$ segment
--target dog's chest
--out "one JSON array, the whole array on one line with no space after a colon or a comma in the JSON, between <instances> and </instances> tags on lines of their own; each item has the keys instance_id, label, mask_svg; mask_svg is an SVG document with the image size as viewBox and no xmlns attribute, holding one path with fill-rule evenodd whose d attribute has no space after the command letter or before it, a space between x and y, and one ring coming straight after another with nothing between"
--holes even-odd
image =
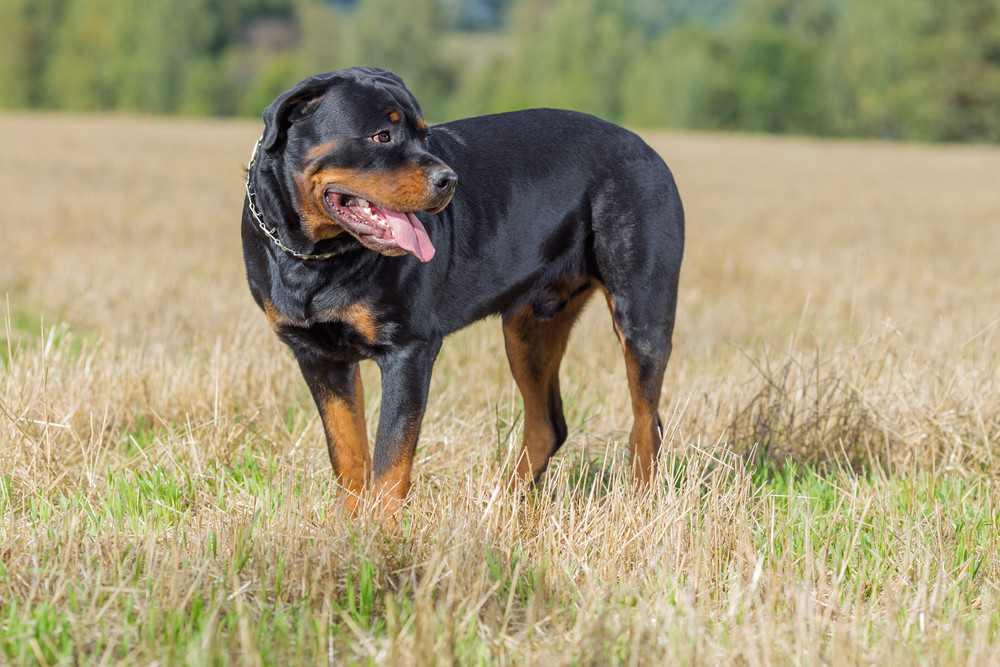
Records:
<instances>
[{"instance_id":1,"label":"dog's chest","mask_svg":"<svg viewBox=\"0 0 1000 667\"><path fill-rule=\"evenodd\" d=\"M369 348L385 343L386 335L391 328L380 321L379 314L370 306L358 302L329 307L312 314L293 314L280 310L272 301L266 300L264 304L265 314L274 332L287 343L295 348L304 349L329 355L366 356L365 351Z\"/></svg>"}]
</instances>

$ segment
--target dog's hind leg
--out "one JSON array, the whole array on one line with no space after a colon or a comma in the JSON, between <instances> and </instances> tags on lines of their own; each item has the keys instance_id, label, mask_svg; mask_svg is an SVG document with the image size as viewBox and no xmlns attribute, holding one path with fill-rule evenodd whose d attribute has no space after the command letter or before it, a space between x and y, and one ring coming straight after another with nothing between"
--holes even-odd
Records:
<instances>
[{"instance_id":1,"label":"dog's hind leg","mask_svg":"<svg viewBox=\"0 0 1000 667\"><path fill-rule=\"evenodd\" d=\"M616 333L623 349L634 421L629 440L632 467L636 482L646 485L655 473L657 456L664 434L659 412L659 404L664 373L672 350L671 340L674 321L673 307L657 311L649 309L649 302L630 299L606 293Z\"/></svg>"},{"instance_id":2,"label":"dog's hind leg","mask_svg":"<svg viewBox=\"0 0 1000 667\"><path fill-rule=\"evenodd\" d=\"M567 438L567 428L563 412L558 373L572 327L593 291L593 286L587 279L556 286L547 296L554 298L541 306L530 302L502 318L506 351L513 376L523 399L524 409L523 443L517 457L515 475L520 479L537 481L546 468L549 460Z\"/></svg>"},{"instance_id":3,"label":"dog's hind leg","mask_svg":"<svg viewBox=\"0 0 1000 667\"><path fill-rule=\"evenodd\" d=\"M640 485L648 483L655 473L656 459L663 437L659 407L663 378L671 352L684 240L684 213L675 183L665 164L649 147L643 144L631 148L632 152L595 202L593 212L594 250L593 261L607 296L615 330L624 352L634 420L629 439L634 477Z\"/></svg>"},{"instance_id":4,"label":"dog's hind leg","mask_svg":"<svg viewBox=\"0 0 1000 667\"><path fill-rule=\"evenodd\" d=\"M372 474L365 420L363 387L358 363L340 364L329 364L300 360L300 368L319 410L325 431L330 459L335 473L341 485L346 491L345 502L348 509L353 514Z\"/></svg>"}]
</instances>

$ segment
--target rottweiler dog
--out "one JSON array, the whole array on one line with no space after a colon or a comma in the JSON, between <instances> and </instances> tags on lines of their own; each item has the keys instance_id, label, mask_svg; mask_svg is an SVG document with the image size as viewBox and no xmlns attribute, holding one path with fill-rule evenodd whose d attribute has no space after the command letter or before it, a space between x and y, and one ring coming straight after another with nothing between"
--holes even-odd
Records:
<instances>
[{"instance_id":1,"label":"rottweiler dog","mask_svg":"<svg viewBox=\"0 0 1000 667\"><path fill-rule=\"evenodd\" d=\"M641 484L652 478L663 433L658 409L664 372L670 355L684 237L684 214L673 176L659 155L635 134L592 116L564 110L536 109L465 119L428 128L418 103L399 77L384 69L354 68L309 77L278 97L263 113L265 127L251 158L242 221L242 239L249 289L277 335L292 351L320 412L332 465L352 513L367 490L392 517L409 490L411 466L426 405L433 366L445 336L487 316L500 315L509 364L524 403L524 434L514 476L536 482L567 436L558 373L572 327L592 294L603 291L624 353L634 420L629 441L635 478ZM372 358L380 368L383 392L373 457L369 453L359 361Z\"/></svg>"}]
</instances>

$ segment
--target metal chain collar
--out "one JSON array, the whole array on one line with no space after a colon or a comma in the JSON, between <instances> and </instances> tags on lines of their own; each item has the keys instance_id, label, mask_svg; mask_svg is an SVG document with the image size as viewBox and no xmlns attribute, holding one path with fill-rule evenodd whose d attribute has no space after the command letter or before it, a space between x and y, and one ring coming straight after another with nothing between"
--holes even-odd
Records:
<instances>
[{"instance_id":1,"label":"metal chain collar","mask_svg":"<svg viewBox=\"0 0 1000 667\"><path fill-rule=\"evenodd\" d=\"M325 260L344 253L353 248L349 246L327 253L318 255L302 254L285 246L277 237L277 229L268 229L263 220L263 216L256 204L256 194L251 185L251 171L256 162L263 134L255 144L247 169L246 190L249 210L259 227L269 239L283 251L299 259L308 260Z\"/></svg>"}]
</instances>

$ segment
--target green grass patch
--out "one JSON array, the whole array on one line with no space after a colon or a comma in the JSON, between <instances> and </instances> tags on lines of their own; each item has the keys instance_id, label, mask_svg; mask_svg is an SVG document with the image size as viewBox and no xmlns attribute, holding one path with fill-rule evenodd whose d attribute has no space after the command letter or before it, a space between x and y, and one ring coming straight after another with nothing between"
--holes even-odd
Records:
<instances>
[{"instance_id":1,"label":"green grass patch","mask_svg":"<svg viewBox=\"0 0 1000 667\"><path fill-rule=\"evenodd\" d=\"M572 627L581 622L583 589L568 584L561 569L542 552L497 543L462 547L478 564L484 596L459 605L447 577L429 587L423 579L443 576L431 563L434 551L456 547L433 540L417 551L415 539L350 532L302 543L295 549L281 548L282 513L311 499L301 484L289 484L280 461L246 451L226 465L211 466L199 477L179 465L109 471L106 485L98 494L57 492L37 495L14 507L0 493L0 511L23 527L14 548L35 548L32 568L12 570L0 561L0 594L6 602L0 615L0 654L8 664L98 664L107 660L170 665L231 663L252 656L266 666L325 662L332 651L343 664L378 664L373 655L420 646L424 632L435 638L425 649L467 664L494 664L525 656L534 624L546 618L540 627ZM999 503L989 482L921 473L887 479L844 472L824 475L805 467L786 466L781 472L756 478L748 507L757 508L751 533L762 571L818 587L834 583L839 605L880 604L938 584L944 607L962 619L976 616L997 577ZM662 606L655 614L687 614L697 588L690 572L681 575L654 561L644 589L605 596L604 616L636 620L640 601L657 591ZM723 606L736 589L723 576L707 595L708 629L721 644L734 639L729 623L751 623L762 610L761 598L752 598L730 622L712 614L712 598ZM594 636L588 646L611 664L632 665L643 643L607 634ZM696 543L710 539L713 496L704 492L696 502L691 539ZM890 608L889 622L919 641L921 621L910 604ZM31 602L16 582L27 575L59 595ZM606 493L587 463L573 473L591 498ZM529 640L526 645L498 650L495 635L502 628ZM232 519L204 526L207 500ZM677 462L666 484L680 484L694 466ZM719 553L717 566L736 567L733 553ZM988 631L996 638L998 618L994 609ZM530 512L531 497L519 503ZM872 637L886 629L875 623Z\"/></svg>"}]
</instances>

